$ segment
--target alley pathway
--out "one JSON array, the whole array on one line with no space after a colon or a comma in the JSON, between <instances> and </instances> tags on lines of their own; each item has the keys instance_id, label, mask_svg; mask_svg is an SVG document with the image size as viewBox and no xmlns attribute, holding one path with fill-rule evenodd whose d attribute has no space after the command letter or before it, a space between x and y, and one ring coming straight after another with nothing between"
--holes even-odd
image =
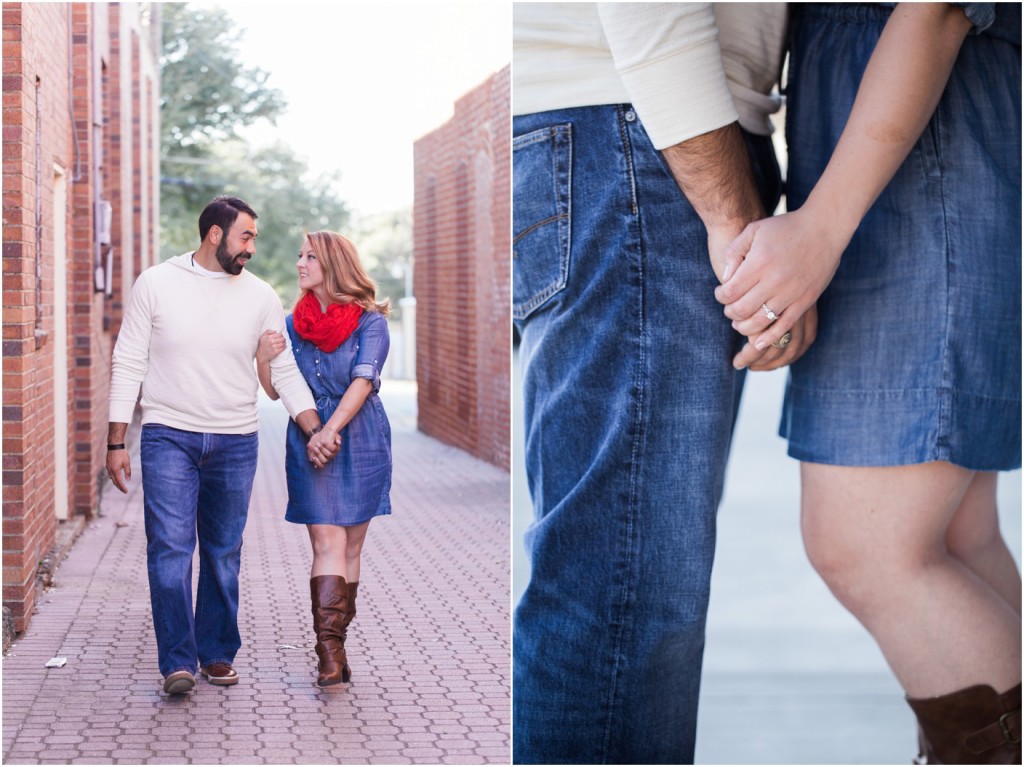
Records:
<instances>
[{"instance_id":1,"label":"alley pathway","mask_svg":"<svg viewBox=\"0 0 1024 767\"><path fill-rule=\"evenodd\" d=\"M415 385L386 380L381 394L394 426L393 515L373 521L364 550L359 607L348 641L353 683L323 690L316 689L308 582L310 548L305 528L282 521L286 495L283 467L285 412L280 404L262 400L260 458L243 551L240 616L243 646L235 662L242 679L235 687L217 688L200 679L191 695L171 697L161 694L147 587L140 468L133 456L134 477L127 497L108 487L102 500L102 513L82 535L57 572L54 588L42 595L37 613L3 662L3 762L10 764L63 763L324 764L509 763L509 474L415 431ZM45 668L48 659L67 657L63 668Z\"/></svg>"}]
</instances>

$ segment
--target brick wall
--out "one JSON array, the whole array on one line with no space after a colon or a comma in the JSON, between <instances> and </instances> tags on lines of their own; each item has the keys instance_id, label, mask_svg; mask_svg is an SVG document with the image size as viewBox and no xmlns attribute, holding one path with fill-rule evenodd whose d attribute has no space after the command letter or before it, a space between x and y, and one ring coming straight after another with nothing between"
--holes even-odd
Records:
<instances>
[{"instance_id":1,"label":"brick wall","mask_svg":"<svg viewBox=\"0 0 1024 767\"><path fill-rule=\"evenodd\" d=\"M25 629L36 601L38 565L55 544L60 509L73 518L88 517L96 511L104 461L112 326L120 321L120 305L96 290L95 266L105 263L105 251L95 242L95 202L104 198L114 202L114 232L118 232L119 210L127 201L112 199L112 181L126 171L151 185L158 177L155 152L143 147L140 157L122 156L118 139L110 135L111 114L146 115L149 126L158 120L154 100L159 89L156 59L148 47L141 50L137 40L148 41L138 3L4 3L2 12L3 32L3 601L12 611L17 632ZM134 93L109 75L120 66L115 54L122 50L135 51L130 70L138 81ZM114 254L119 273L122 258L150 261L157 251L152 242L142 242ZM152 206L137 192L129 198L129 221L153 216ZM127 29L136 37L135 47L118 42ZM55 207L63 189L62 209Z\"/></svg>"},{"instance_id":2,"label":"brick wall","mask_svg":"<svg viewBox=\"0 0 1024 767\"><path fill-rule=\"evenodd\" d=\"M452 120L416 142L414 149L415 185L414 216L414 291L417 297L417 363L419 427L424 432L498 466L509 469L510 337L510 71L507 67L457 101Z\"/></svg>"},{"instance_id":3,"label":"brick wall","mask_svg":"<svg viewBox=\"0 0 1024 767\"><path fill-rule=\"evenodd\" d=\"M53 513L55 484L49 467L54 463L52 382L53 368L53 326L52 259L37 259L37 252L53 254L53 230L44 223L53 220L53 164L70 168L73 160L71 129L67 117L68 13L64 4L3 4L3 540L3 602L13 608L17 630L23 629L33 605L36 564L53 542L57 521ZM37 203L41 226L36 230Z\"/></svg>"}]
</instances>

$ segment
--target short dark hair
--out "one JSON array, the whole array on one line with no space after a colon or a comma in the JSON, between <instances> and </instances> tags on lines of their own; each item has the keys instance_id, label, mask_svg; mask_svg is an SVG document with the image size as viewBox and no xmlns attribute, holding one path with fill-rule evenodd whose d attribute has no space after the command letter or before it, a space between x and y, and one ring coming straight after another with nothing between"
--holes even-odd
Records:
<instances>
[{"instance_id":1,"label":"short dark hair","mask_svg":"<svg viewBox=\"0 0 1024 767\"><path fill-rule=\"evenodd\" d=\"M199 218L199 230L200 238L202 242L213 225L218 225L226 236L240 212L248 214L255 220L259 217L254 210L244 201L236 197L222 195L214 198L204 209Z\"/></svg>"}]
</instances>

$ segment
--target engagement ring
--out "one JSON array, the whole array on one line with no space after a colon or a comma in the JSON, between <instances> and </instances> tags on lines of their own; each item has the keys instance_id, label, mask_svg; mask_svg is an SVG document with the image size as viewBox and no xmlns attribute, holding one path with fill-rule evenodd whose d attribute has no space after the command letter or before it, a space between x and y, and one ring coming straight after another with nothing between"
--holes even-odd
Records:
<instances>
[{"instance_id":1,"label":"engagement ring","mask_svg":"<svg viewBox=\"0 0 1024 767\"><path fill-rule=\"evenodd\" d=\"M766 303L763 303L761 308L762 308L770 322L774 322L778 319L778 315L768 307Z\"/></svg>"}]
</instances>

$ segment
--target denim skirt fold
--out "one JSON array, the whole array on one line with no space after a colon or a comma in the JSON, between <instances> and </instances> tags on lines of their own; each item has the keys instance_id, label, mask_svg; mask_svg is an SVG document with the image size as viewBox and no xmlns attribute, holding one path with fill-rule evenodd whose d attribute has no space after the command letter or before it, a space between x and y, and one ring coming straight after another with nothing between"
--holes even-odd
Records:
<instances>
[{"instance_id":1,"label":"denim skirt fold","mask_svg":"<svg viewBox=\"0 0 1024 767\"><path fill-rule=\"evenodd\" d=\"M1010 470L1021 466L1021 81L1020 48L992 35L971 35L966 39L937 110L901 168L864 219L842 259L834 280L819 300L818 340L791 369L779 433L789 440L789 454L802 461L850 466L883 466L945 461L973 470ZM802 206L825 167L850 113L864 70L891 10L877 5L801 5L795 13L788 85L789 210Z\"/></svg>"}]
</instances>

